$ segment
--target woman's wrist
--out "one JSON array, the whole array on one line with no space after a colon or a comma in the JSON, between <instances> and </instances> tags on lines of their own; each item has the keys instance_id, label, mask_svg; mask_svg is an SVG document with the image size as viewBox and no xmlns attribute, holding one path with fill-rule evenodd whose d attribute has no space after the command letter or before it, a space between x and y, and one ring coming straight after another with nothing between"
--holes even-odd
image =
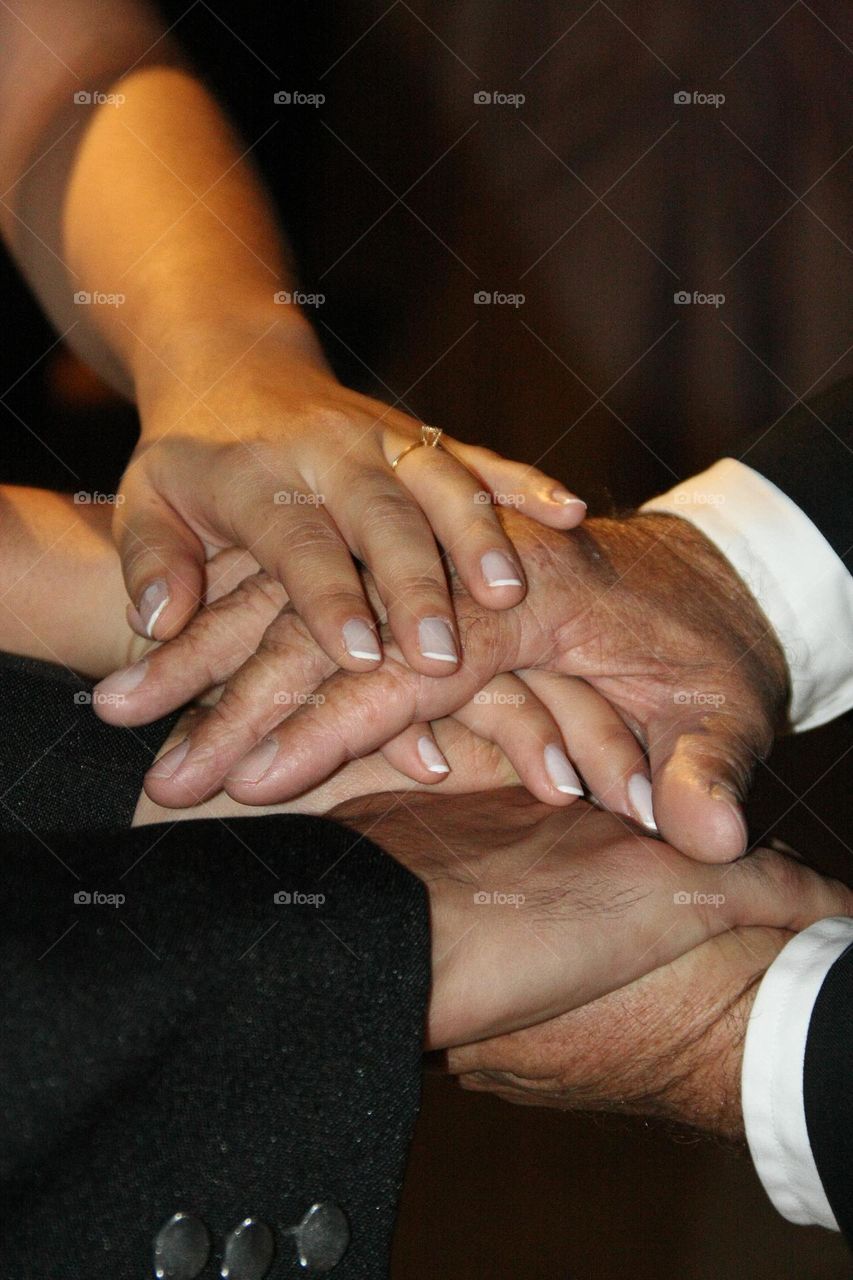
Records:
<instances>
[{"instance_id":1,"label":"woman's wrist","mask_svg":"<svg viewBox=\"0 0 853 1280\"><path fill-rule=\"evenodd\" d=\"M167 397L186 394L202 397L229 371L237 372L241 363L269 358L284 379L289 372L335 379L313 327L297 304L276 304L272 289L266 299L248 298L240 302L206 306L200 302L189 314L185 307L171 316L167 307L160 321L156 339L139 338L132 354L130 371L142 417L141 432L146 435L145 408Z\"/></svg>"}]
</instances>

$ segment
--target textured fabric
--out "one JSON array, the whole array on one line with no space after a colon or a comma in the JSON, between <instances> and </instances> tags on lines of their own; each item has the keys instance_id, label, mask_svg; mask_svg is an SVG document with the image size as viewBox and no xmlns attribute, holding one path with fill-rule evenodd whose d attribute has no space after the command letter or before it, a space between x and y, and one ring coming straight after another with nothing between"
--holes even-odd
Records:
<instances>
[{"instance_id":1,"label":"textured fabric","mask_svg":"<svg viewBox=\"0 0 853 1280\"><path fill-rule=\"evenodd\" d=\"M178 712L146 726L121 730L101 722L92 709L92 683L64 668L34 659L0 653L0 703L3 709L3 733L0 737L0 831L121 829L130 825L145 773L178 716Z\"/></svg>"},{"instance_id":2,"label":"textured fabric","mask_svg":"<svg viewBox=\"0 0 853 1280\"><path fill-rule=\"evenodd\" d=\"M408 1144L419 1101L421 1044L429 978L429 933L424 886L371 842L326 819L288 816L181 822L126 830L145 767L170 722L131 735L102 725L75 695L81 684L56 668L11 658L0 663L6 732L0 757L5 829L0 837L0 1083L4 1103L0 1111L0 1275L16 1280L104 1280L151 1275L151 1242L158 1228L179 1209L199 1215L215 1240L204 1278L219 1274L216 1253L227 1232L250 1213L273 1226L280 1247L268 1280L303 1274L285 1231L317 1200L334 1200L349 1217L353 1243L333 1274L341 1280L381 1280L387 1273L391 1236Z\"/></svg>"},{"instance_id":3,"label":"textured fabric","mask_svg":"<svg viewBox=\"0 0 853 1280\"><path fill-rule=\"evenodd\" d=\"M790 722L800 732L824 724L853 707L853 574L809 517L777 486L756 471L729 457L644 505L643 512L668 512L690 521L708 537L726 557L760 605L784 651L791 679ZM841 495L826 492L830 508ZM808 470L808 459L803 457L801 470Z\"/></svg>"},{"instance_id":4,"label":"textured fabric","mask_svg":"<svg viewBox=\"0 0 853 1280\"><path fill-rule=\"evenodd\" d=\"M422 885L369 842L322 818L267 817L140 828L117 835L4 837L1 872L4 927L0 941L0 1066L4 1102L0 1124L0 1184L4 1203L1 1275L104 1280L149 1274L151 1238L177 1209L200 1215L218 1241L249 1213L280 1230L297 1222L313 1201L330 1198L345 1210L354 1235L350 1250L334 1272L342 1280L384 1277L407 1147L419 1100L420 1052L429 975L427 918ZM283 1248L269 1280L300 1274L293 1255ZM125 895L120 906L74 903L80 892ZM320 906L295 902L296 894L325 896ZM293 895L290 905L273 901L277 891Z\"/></svg>"},{"instance_id":5,"label":"textured fabric","mask_svg":"<svg viewBox=\"0 0 853 1280\"><path fill-rule=\"evenodd\" d=\"M853 1073L853 947L849 947L831 968L816 1000L809 1030L804 1063L804 1098L809 1137L826 1194L839 1225L848 1242L853 1246L853 1089L850 1084Z\"/></svg>"}]
</instances>

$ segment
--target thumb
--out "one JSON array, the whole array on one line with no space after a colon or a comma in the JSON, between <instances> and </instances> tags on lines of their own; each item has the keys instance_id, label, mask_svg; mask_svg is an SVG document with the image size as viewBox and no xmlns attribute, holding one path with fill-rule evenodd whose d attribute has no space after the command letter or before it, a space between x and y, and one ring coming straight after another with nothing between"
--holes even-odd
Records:
<instances>
[{"instance_id":1,"label":"thumb","mask_svg":"<svg viewBox=\"0 0 853 1280\"><path fill-rule=\"evenodd\" d=\"M755 764L767 754L774 738L770 723L754 706L737 711L706 705L684 714L681 706L671 718L654 721L649 727L649 755L652 772L654 813L661 835L685 854L702 862L726 862L740 857L747 848L748 832L742 805Z\"/></svg>"},{"instance_id":2,"label":"thumb","mask_svg":"<svg viewBox=\"0 0 853 1280\"><path fill-rule=\"evenodd\" d=\"M184 521L163 499L149 491L141 504L128 499L127 507L121 508L112 531L118 547L125 584L131 601L127 614L129 624L138 634L159 640L167 640L178 634L196 612L204 591L205 550L201 542Z\"/></svg>"}]
</instances>

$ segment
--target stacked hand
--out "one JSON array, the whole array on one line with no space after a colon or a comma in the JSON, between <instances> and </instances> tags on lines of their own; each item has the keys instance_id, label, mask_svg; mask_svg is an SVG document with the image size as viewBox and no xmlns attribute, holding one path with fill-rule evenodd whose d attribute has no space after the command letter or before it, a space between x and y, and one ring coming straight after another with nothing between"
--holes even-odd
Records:
<instances>
[{"instance_id":1,"label":"stacked hand","mask_svg":"<svg viewBox=\"0 0 853 1280\"><path fill-rule=\"evenodd\" d=\"M650 823L649 798L632 778L646 772L627 735L634 735L648 753L655 819L662 834L678 848L697 858L728 860L744 852L747 834L740 807L753 765L768 751L784 713L788 675L779 645L751 595L703 535L686 523L666 515L590 521L571 535L542 528L511 512L504 519L526 566L530 589L521 604L506 613L486 610L454 580L456 609L465 661L443 680L420 674L390 652L375 672L341 672L317 644L276 583L262 572L197 617L181 635L148 656L144 663L109 678L100 689L123 700L101 704L101 714L115 724L145 723L221 682L225 695L182 744L150 774L145 787L161 805L184 806L223 787L243 804L267 804L300 794L352 757L378 749L413 727L455 712L467 704L499 673L516 671L539 694L550 675L576 675L610 704L587 704L593 726L572 744L594 792L612 808ZM539 766L519 767L519 773L543 800L558 796L540 753ZM607 794L600 797L594 761L604 759L617 743L619 781L601 779ZM417 772L413 740L424 735L418 727L402 745L398 758Z\"/></svg>"},{"instance_id":2,"label":"stacked hand","mask_svg":"<svg viewBox=\"0 0 853 1280\"><path fill-rule=\"evenodd\" d=\"M739 857L747 841L740 805L751 773L783 721L788 677L779 645L749 592L701 534L677 519L661 516L589 521L573 534L552 533L509 513L504 519L528 571L529 594L512 612L487 611L453 579L464 662L442 680L411 670L386 630L386 659L373 673L341 672L315 642L277 584L260 570L197 617L182 634L121 675L126 700L104 710L117 723L141 723L222 682L225 694L148 776L147 791L162 804L191 804L221 787L242 804L265 804L304 793L348 761L377 752L423 785L435 781L415 750L427 733L454 767L444 793L350 800L332 814L369 835L428 882L431 903L434 982L427 1037L430 1047L452 1047L448 1063L466 1084L521 1101L654 1112L734 1136L741 1131L738 1079L742 1041L756 983L787 938L812 920L853 910L853 895L798 864L764 850L725 868L700 865ZM542 749L558 740L574 759L593 793L611 808L647 822L635 781L651 774L655 818L667 845L553 787ZM519 777L532 792L448 796L447 786L504 785ZM472 733L480 746L496 746L472 785L469 767ZM381 618L381 602L368 577L367 590Z\"/></svg>"}]
</instances>

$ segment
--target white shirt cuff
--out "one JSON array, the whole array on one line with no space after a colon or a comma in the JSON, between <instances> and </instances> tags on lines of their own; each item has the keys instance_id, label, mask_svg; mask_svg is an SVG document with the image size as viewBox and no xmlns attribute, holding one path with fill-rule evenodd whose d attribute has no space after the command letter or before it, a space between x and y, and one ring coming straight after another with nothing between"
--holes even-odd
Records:
<instances>
[{"instance_id":1,"label":"white shirt cuff","mask_svg":"<svg viewBox=\"0 0 853 1280\"><path fill-rule=\"evenodd\" d=\"M664 512L684 517L702 531L726 557L752 593L775 630L788 662L792 691L790 718L793 728L800 731L821 725L853 707L853 576L811 520L777 486L744 464L728 457L640 508L644 512Z\"/></svg>"},{"instance_id":2,"label":"white shirt cuff","mask_svg":"<svg viewBox=\"0 0 853 1280\"><path fill-rule=\"evenodd\" d=\"M808 1135L803 1094L803 1070L808 1031L814 1005L829 969L853 942L853 919L839 917L822 920L794 937L771 965L761 983L748 1024L742 1068L742 1106L747 1139L756 1170L771 1201L782 1216L797 1224L815 1224L839 1230L817 1170Z\"/></svg>"}]
</instances>

